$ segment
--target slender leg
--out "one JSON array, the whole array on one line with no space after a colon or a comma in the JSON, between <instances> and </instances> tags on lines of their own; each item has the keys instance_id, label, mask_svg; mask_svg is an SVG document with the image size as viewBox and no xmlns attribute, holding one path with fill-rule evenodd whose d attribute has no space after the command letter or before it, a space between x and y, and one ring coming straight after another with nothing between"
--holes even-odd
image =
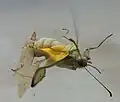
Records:
<instances>
[{"instance_id":1,"label":"slender leg","mask_svg":"<svg viewBox=\"0 0 120 102\"><path fill-rule=\"evenodd\" d=\"M68 38L65 36L63 36L64 38L72 42L76 47L80 57L82 57L82 56L79 50L78 46L74 40L70 38Z\"/></svg>"},{"instance_id":2,"label":"slender leg","mask_svg":"<svg viewBox=\"0 0 120 102\"><path fill-rule=\"evenodd\" d=\"M69 33L69 30L65 28L61 29L64 30L68 31L65 33L65 35Z\"/></svg>"},{"instance_id":3,"label":"slender leg","mask_svg":"<svg viewBox=\"0 0 120 102\"><path fill-rule=\"evenodd\" d=\"M99 45L98 45L94 47L87 48L84 52L84 56L89 60L90 60L90 56L88 55L90 55L90 51L98 48L109 38L114 34L111 34L109 35L100 42Z\"/></svg>"},{"instance_id":4,"label":"slender leg","mask_svg":"<svg viewBox=\"0 0 120 102\"><path fill-rule=\"evenodd\" d=\"M96 49L100 47L105 41L113 35L114 34L112 34L108 35L105 39L104 37L103 41L101 41L99 45L94 47L88 48L90 50Z\"/></svg>"}]
</instances>

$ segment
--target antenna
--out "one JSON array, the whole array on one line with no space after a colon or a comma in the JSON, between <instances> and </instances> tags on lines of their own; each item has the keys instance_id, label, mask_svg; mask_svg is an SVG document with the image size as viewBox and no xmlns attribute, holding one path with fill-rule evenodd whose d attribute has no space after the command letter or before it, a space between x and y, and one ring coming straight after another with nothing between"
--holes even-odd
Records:
<instances>
[{"instance_id":1,"label":"antenna","mask_svg":"<svg viewBox=\"0 0 120 102\"><path fill-rule=\"evenodd\" d=\"M112 96L112 92L100 81L90 72L87 68L85 68L88 73L101 85L107 90L110 95L111 98Z\"/></svg>"}]
</instances>

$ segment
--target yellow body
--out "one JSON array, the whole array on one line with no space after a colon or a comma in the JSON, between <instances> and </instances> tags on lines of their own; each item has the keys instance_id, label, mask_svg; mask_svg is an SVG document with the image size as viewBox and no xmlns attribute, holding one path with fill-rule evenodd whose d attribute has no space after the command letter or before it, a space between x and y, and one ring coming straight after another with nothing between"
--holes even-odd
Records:
<instances>
[{"instance_id":1,"label":"yellow body","mask_svg":"<svg viewBox=\"0 0 120 102\"><path fill-rule=\"evenodd\" d=\"M67 50L66 50L64 45L56 45L58 46L54 46L50 48L44 48L40 49L45 55L45 56L50 57L48 58L56 62L60 60L65 58L65 57L69 55L67 54L69 54Z\"/></svg>"}]
</instances>

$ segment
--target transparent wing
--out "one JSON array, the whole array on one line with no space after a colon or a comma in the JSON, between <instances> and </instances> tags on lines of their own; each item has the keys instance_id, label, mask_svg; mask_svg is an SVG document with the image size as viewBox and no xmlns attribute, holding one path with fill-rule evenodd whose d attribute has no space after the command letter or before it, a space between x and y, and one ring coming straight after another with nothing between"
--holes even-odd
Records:
<instances>
[{"instance_id":1,"label":"transparent wing","mask_svg":"<svg viewBox=\"0 0 120 102\"><path fill-rule=\"evenodd\" d=\"M39 69L38 68L34 74L31 85L31 87L35 87L45 76L46 72L46 68L42 69L41 68L40 66ZM44 66L48 66L54 64L52 63L56 63L52 60L48 59L46 59L46 62ZM49 66L49 68L50 68L50 67Z\"/></svg>"},{"instance_id":2,"label":"transparent wing","mask_svg":"<svg viewBox=\"0 0 120 102\"><path fill-rule=\"evenodd\" d=\"M46 71L46 69L37 69L32 79L31 86L31 87L35 87L40 81L43 81L41 80L45 77Z\"/></svg>"},{"instance_id":3,"label":"transparent wing","mask_svg":"<svg viewBox=\"0 0 120 102\"><path fill-rule=\"evenodd\" d=\"M32 48L34 41L36 37L36 35L34 32L32 35L27 41L22 49L19 62L18 63L17 67L16 69L12 69L13 72L14 70L14 76L16 80L18 91L18 96L21 98L30 86L32 81L32 78L34 74L37 69L38 67L39 69L39 65L41 62L34 58L34 49Z\"/></svg>"},{"instance_id":4,"label":"transparent wing","mask_svg":"<svg viewBox=\"0 0 120 102\"><path fill-rule=\"evenodd\" d=\"M78 46L78 43L79 39L78 41L79 36L79 32L77 27L76 20L74 12L72 8L70 8L70 12L72 17L73 25L75 33L76 39L76 43Z\"/></svg>"},{"instance_id":5,"label":"transparent wing","mask_svg":"<svg viewBox=\"0 0 120 102\"><path fill-rule=\"evenodd\" d=\"M15 72L15 74L14 75L17 80L17 90L19 98L21 98L29 87L28 84L29 86L30 80L29 82L30 78L28 77L24 77L19 74Z\"/></svg>"},{"instance_id":6,"label":"transparent wing","mask_svg":"<svg viewBox=\"0 0 120 102\"><path fill-rule=\"evenodd\" d=\"M36 71L39 67L39 64L43 62L41 61L45 61L44 60L38 61L35 59L34 59L32 64L31 65L22 67L16 70L15 71L14 75L17 81L18 89L18 96L21 98L27 90L28 89L30 88L33 76ZM47 70L44 69L39 72L40 76L39 75L39 80L42 80L45 75L45 71Z\"/></svg>"},{"instance_id":7,"label":"transparent wing","mask_svg":"<svg viewBox=\"0 0 120 102\"><path fill-rule=\"evenodd\" d=\"M70 41L76 46L77 49L76 52L77 50L80 58L82 57L80 50L80 48L78 46L78 31L75 19L73 10L72 9L71 7L70 9L72 17L73 25L75 33L76 39L76 41L75 41L71 38L67 38L66 36L62 36L65 38Z\"/></svg>"}]
</instances>

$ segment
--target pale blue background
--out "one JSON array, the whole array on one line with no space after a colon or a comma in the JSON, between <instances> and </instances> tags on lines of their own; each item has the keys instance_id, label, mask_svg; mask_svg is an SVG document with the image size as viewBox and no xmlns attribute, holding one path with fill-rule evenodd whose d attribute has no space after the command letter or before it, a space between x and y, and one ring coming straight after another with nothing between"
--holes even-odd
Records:
<instances>
[{"instance_id":1,"label":"pale blue background","mask_svg":"<svg viewBox=\"0 0 120 102\"><path fill-rule=\"evenodd\" d=\"M119 102L120 100L120 44L120 12L120 0L71 0L73 1L67 0L18 0L20 1L14 0L0 0L0 47L1 45L0 52L0 102L61 102ZM113 98L110 98L108 94L88 73L84 69L76 70L78 71L73 71L65 69L59 69L55 67L53 69L49 69L45 78L38 86L30 90L25 94L23 98L19 100L17 96L16 89L15 81L12 75L13 73L9 70L15 67L19 57L21 47L26 39L30 36L33 31L36 31L39 37L51 37L55 38L59 40L64 33L60 30L64 27L70 29L70 36L74 36L74 32L70 13L69 8L70 4L74 10L77 21L77 26L79 29L79 37L80 45L81 49L98 44L101 40L109 34L114 33L115 35L108 40L100 49L96 50L91 53L93 63L102 71L102 75L97 74L96 71L92 70L93 74L97 76L113 93ZM32 95L35 93L35 96Z\"/></svg>"}]
</instances>

